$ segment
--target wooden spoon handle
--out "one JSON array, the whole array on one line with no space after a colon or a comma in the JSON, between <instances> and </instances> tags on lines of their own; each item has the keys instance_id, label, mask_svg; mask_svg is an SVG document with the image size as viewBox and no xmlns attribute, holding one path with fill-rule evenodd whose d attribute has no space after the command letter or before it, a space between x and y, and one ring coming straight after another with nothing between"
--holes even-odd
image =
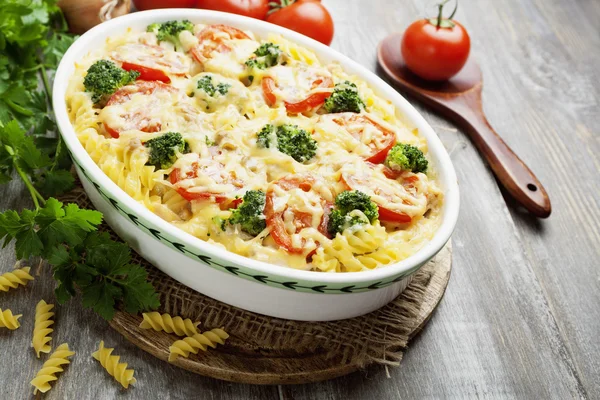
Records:
<instances>
[{"instance_id":1,"label":"wooden spoon handle","mask_svg":"<svg viewBox=\"0 0 600 400\"><path fill-rule=\"evenodd\" d=\"M537 217L546 218L551 214L551 203L546 191L543 186L534 174L510 148L495 131L490 124L484 114L481 105L481 98L473 93L473 97L468 95L461 99L460 102L471 103L462 109L463 126L467 131L471 139L485 158L494 172L497 178L514 199ZM454 103L452 109L459 105Z\"/></svg>"}]
</instances>

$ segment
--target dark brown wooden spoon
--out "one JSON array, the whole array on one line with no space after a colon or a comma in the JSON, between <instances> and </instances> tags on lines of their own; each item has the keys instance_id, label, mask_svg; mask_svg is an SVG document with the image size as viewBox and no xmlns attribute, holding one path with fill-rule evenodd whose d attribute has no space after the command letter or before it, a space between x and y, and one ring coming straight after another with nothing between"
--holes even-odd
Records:
<instances>
[{"instance_id":1,"label":"dark brown wooden spoon","mask_svg":"<svg viewBox=\"0 0 600 400\"><path fill-rule=\"evenodd\" d=\"M378 61L385 73L396 83L398 87L454 122L466 132L489 164L497 178L508 192L514 198L530 212L539 218L547 218L551 213L551 203L545 189L533 173L508 146L493 129L484 114L482 106L482 76L480 68L471 57L459 74L445 82L428 82L416 76L405 66L400 49L402 33L394 33L383 40L378 46Z\"/></svg>"}]
</instances>

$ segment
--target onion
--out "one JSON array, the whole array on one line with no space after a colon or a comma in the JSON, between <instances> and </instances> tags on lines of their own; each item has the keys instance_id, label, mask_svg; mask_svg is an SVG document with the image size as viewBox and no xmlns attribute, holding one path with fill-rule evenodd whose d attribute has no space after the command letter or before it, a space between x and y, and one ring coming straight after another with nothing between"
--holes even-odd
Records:
<instances>
[{"instance_id":1,"label":"onion","mask_svg":"<svg viewBox=\"0 0 600 400\"><path fill-rule=\"evenodd\" d=\"M128 13L131 7L131 0L59 0L58 5L62 10L69 26L70 32L74 33L81 34L100 23Z\"/></svg>"}]
</instances>

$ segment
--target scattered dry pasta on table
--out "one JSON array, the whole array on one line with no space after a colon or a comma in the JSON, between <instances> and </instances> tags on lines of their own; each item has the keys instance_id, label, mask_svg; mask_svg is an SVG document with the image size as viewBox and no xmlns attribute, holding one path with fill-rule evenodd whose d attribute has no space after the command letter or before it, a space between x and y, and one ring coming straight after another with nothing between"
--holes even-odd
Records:
<instances>
[{"instance_id":1,"label":"scattered dry pasta on table","mask_svg":"<svg viewBox=\"0 0 600 400\"><path fill-rule=\"evenodd\" d=\"M188 318L185 320L178 316L172 317L167 313L161 314L157 312L151 312L149 313L143 313L143 320L139 326L141 329L152 329L156 331L164 331L168 333L174 333L179 336L192 336L198 333L197 326L199 322L194 323Z\"/></svg>"},{"instance_id":2,"label":"scattered dry pasta on table","mask_svg":"<svg viewBox=\"0 0 600 400\"><path fill-rule=\"evenodd\" d=\"M217 328L205 332L196 334L191 337L187 337L181 340L174 342L169 349L170 352L168 360L170 362L176 360L179 356L188 357L190 353L197 354L199 350L207 351L207 346L214 348L219 344L223 345L224 341L230 336L222 329Z\"/></svg>"},{"instance_id":3,"label":"scattered dry pasta on table","mask_svg":"<svg viewBox=\"0 0 600 400\"><path fill-rule=\"evenodd\" d=\"M30 267L23 267L21 268L17 268L10 272L7 272L1 275L0 276L0 291L6 292L19 286L26 286L29 281L34 280L33 276L29 275Z\"/></svg>"},{"instance_id":4,"label":"scattered dry pasta on table","mask_svg":"<svg viewBox=\"0 0 600 400\"><path fill-rule=\"evenodd\" d=\"M51 318L55 315L51 311L55 305L46 303L44 300L40 300L36 306L35 323L33 332L32 345L36 353L36 355L39 359L41 352L48 353L52 350L49 342L53 339L49 336L53 329L49 327L55 323Z\"/></svg>"},{"instance_id":5,"label":"scattered dry pasta on table","mask_svg":"<svg viewBox=\"0 0 600 400\"><path fill-rule=\"evenodd\" d=\"M128 388L130 384L134 384L136 380L133 376L135 371L132 369L127 369L127 363L119 363L120 356L112 355L114 348L110 348L104 347L104 342L101 340L98 350L91 355L100 362L103 368L121 384L124 388Z\"/></svg>"},{"instance_id":6,"label":"scattered dry pasta on table","mask_svg":"<svg viewBox=\"0 0 600 400\"><path fill-rule=\"evenodd\" d=\"M76 353L71 351L67 343L63 343L53 352L30 383L35 387L33 394L37 394L38 391L44 393L51 389L50 382L58 379L56 374L63 371L62 365L68 364L71 362L67 359Z\"/></svg>"},{"instance_id":7,"label":"scattered dry pasta on table","mask_svg":"<svg viewBox=\"0 0 600 400\"><path fill-rule=\"evenodd\" d=\"M6 328L10 330L14 330L20 327L20 324L18 320L23 314L13 315L11 310L5 310L3 311L0 307L0 328Z\"/></svg>"}]
</instances>

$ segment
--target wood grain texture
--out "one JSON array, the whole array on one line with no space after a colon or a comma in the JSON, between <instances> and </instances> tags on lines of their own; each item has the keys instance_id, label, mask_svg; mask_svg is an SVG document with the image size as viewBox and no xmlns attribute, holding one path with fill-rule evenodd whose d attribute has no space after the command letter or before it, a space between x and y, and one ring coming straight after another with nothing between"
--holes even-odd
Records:
<instances>
[{"instance_id":1,"label":"wood grain texture","mask_svg":"<svg viewBox=\"0 0 600 400\"><path fill-rule=\"evenodd\" d=\"M462 132L417 104L451 153L461 185L462 209L454 240L454 271L446 295L432 319L406 354L400 368L389 370L391 380L384 369L373 369L319 384L278 387L258 387L225 383L195 375L162 362L134 347L91 312L83 310L77 301L58 308L53 343L68 341L79 354L45 398L52 399L110 399L120 397L152 399L204 398L209 399L255 399L466 398L599 398L600 333L600 130L600 67L599 2L594 0L480 0L461 3L457 16L471 32L473 49L484 75L483 107L493 126L543 182L553 202L553 215L545 222L532 219L505 201L490 171ZM356 0L324 0L337 25L333 47L375 71L377 43L391 32L403 29L417 16L425 16L421 0L374 0L368 3ZM46 271L26 288L0 294L0 306L24 314L21 328L12 332L0 331L0 376L5 384L2 398L30 398L30 380L41 365L29 347L35 303L40 299L53 300L53 283ZM115 348L135 370L140 384L124 393L90 356L100 338ZM0 209L30 206L21 185L13 183L0 188ZM10 270L15 259L11 247L0 252L0 272Z\"/></svg>"},{"instance_id":2,"label":"wood grain texture","mask_svg":"<svg viewBox=\"0 0 600 400\"><path fill-rule=\"evenodd\" d=\"M378 49L378 64L396 87L456 124L467 134L489 166L502 186L512 197L515 201L537 217L546 218L551 215L551 203L546 191L535 175L527 166L502 139L488 121L483 111L482 100L483 81L481 71L477 62L472 56L457 75L445 82L428 82L418 77L408 69L402 55L397 49L401 47L402 33L398 32L389 35L380 42Z\"/></svg>"}]
</instances>

